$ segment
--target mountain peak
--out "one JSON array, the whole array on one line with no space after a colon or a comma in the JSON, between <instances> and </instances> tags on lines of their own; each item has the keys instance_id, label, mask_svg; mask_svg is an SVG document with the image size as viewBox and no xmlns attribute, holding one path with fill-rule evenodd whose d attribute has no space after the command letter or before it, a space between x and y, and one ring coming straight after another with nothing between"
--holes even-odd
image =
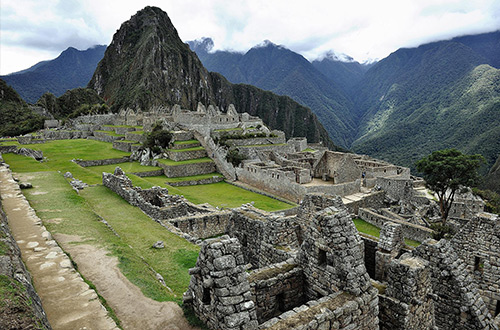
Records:
<instances>
[{"instance_id":1,"label":"mountain peak","mask_svg":"<svg viewBox=\"0 0 500 330\"><path fill-rule=\"evenodd\" d=\"M214 47L214 40L209 37L202 37L202 38L187 42L191 49L197 53L203 52L207 53L211 51Z\"/></svg>"}]
</instances>

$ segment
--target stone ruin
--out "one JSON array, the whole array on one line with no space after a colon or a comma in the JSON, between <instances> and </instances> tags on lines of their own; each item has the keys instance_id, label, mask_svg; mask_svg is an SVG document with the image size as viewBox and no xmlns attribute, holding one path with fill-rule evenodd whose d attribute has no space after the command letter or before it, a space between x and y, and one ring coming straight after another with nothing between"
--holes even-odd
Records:
<instances>
[{"instance_id":1,"label":"stone ruin","mask_svg":"<svg viewBox=\"0 0 500 330\"><path fill-rule=\"evenodd\" d=\"M383 227L378 242L367 250L367 240L357 232L350 213L340 198L314 194L307 195L296 215L287 216L262 212L247 205L233 211L226 230L227 235L217 239L203 241L196 267L190 270L192 277L183 301L212 329L497 329L500 318L497 311L498 283L497 233L498 217L483 217L471 222L451 243L446 240L436 241L429 239L414 250L404 245L402 225L389 223ZM471 253L483 256L481 267L485 279L481 283L469 271L477 261ZM474 240L466 238L470 233L476 232L479 227L486 233ZM481 249L473 250L485 239L492 241ZM468 255L469 265L462 260L460 253ZM370 262L373 269L370 276L367 266ZM459 247L467 243L468 247L465 251Z\"/></svg>"}]
</instances>

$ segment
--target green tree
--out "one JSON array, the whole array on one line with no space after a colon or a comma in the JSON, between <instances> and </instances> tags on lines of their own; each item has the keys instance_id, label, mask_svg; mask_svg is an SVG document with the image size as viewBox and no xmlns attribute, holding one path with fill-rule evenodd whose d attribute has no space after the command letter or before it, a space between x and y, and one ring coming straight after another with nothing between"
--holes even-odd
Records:
<instances>
[{"instance_id":1,"label":"green tree","mask_svg":"<svg viewBox=\"0 0 500 330\"><path fill-rule=\"evenodd\" d=\"M149 148L155 153L160 153L162 149L167 148L172 138L172 134L168 131L163 129L161 123L156 123L151 132L147 134L146 140L143 144L143 148Z\"/></svg>"},{"instance_id":2,"label":"green tree","mask_svg":"<svg viewBox=\"0 0 500 330\"><path fill-rule=\"evenodd\" d=\"M477 171L481 164L485 162L484 156L479 155L467 155L455 149L443 149L445 150L436 151L420 160L416 164L417 170L423 174L427 187L435 192L438 196L442 222L446 223L452 203L457 192L466 192L468 187L476 185L480 179L480 177Z\"/></svg>"}]
</instances>

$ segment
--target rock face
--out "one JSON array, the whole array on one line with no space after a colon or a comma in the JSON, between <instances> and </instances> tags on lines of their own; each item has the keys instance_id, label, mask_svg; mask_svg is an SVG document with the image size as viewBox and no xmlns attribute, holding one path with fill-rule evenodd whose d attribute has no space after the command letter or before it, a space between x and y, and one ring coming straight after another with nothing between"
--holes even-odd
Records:
<instances>
[{"instance_id":1,"label":"rock face","mask_svg":"<svg viewBox=\"0 0 500 330\"><path fill-rule=\"evenodd\" d=\"M187 109L196 109L198 102L227 109L232 102L240 112L244 112L261 117L269 127L285 131L287 137L304 136L311 142L323 141L324 146L335 148L327 133L311 110L298 104L289 97L279 96L248 85L232 85L221 74L207 72L196 55L180 39L167 14L157 7L146 7L122 25L116 33L103 58L99 64L88 86L93 89L115 110L130 108L146 111L153 107L178 104Z\"/></svg>"}]
</instances>

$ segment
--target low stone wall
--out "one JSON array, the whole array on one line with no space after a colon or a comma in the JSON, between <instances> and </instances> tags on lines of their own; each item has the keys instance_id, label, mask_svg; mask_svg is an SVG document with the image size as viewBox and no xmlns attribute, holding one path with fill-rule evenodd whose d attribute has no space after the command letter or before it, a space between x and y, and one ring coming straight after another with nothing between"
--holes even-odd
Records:
<instances>
[{"instance_id":1,"label":"low stone wall","mask_svg":"<svg viewBox=\"0 0 500 330\"><path fill-rule=\"evenodd\" d=\"M17 146L4 146L0 145L0 154L5 153L16 153L17 149Z\"/></svg>"},{"instance_id":2,"label":"low stone wall","mask_svg":"<svg viewBox=\"0 0 500 330\"><path fill-rule=\"evenodd\" d=\"M172 137L172 141L184 141L193 139L193 132L189 131L173 131L172 133L171 131Z\"/></svg>"},{"instance_id":3,"label":"low stone wall","mask_svg":"<svg viewBox=\"0 0 500 330\"><path fill-rule=\"evenodd\" d=\"M279 178L270 176L260 172L254 173L249 171L244 168L236 168L236 173L239 181L255 187L258 189L277 195L289 200L299 203L302 198L306 195L307 191L305 186L298 184L294 182L290 182L288 178Z\"/></svg>"},{"instance_id":4,"label":"low stone wall","mask_svg":"<svg viewBox=\"0 0 500 330\"><path fill-rule=\"evenodd\" d=\"M105 165L120 164L118 163L130 162L130 158L127 156L120 158L103 159L97 160L75 160L74 162L83 167L98 166Z\"/></svg>"},{"instance_id":5,"label":"low stone wall","mask_svg":"<svg viewBox=\"0 0 500 330\"><path fill-rule=\"evenodd\" d=\"M257 317L259 324L264 322L285 312L303 304L304 303L303 280L302 269L295 264L284 262L264 268L256 270L250 274L249 279L251 290L254 297L254 302L256 307Z\"/></svg>"},{"instance_id":6,"label":"low stone wall","mask_svg":"<svg viewBox=\"0 0 500 330\"><path fill-rule=\"evenodd\" d=\"M349 209L350 213L357 215L360 208L370 208L379 209L385 206L384 202L385 196L385 191L376 191L378 192L373 192L368 195L364 195L362 199L345 202L345 206Z\"/></svg>"},{"instance_id":7,"label":"low stone wall","mask_svg":"<svg viewBox=\"0 0 500 330\"><path fill-rule=\"evenodd\" d=\"M168 182L167 180L167 184L174 187L187 186L201 185L208 184L216 183L220 182L224 180L224 178L219 176L212 176L214 177L203 179L197 180L193 180L174 182ZM163 170L162 173L163 175Z\"/></svg>"},{"instance_id":8,"label":"low stone wall","mask_svg":"<svg viewBox=\"0 0 500 330\"><path fill-rule=\"evenodd\" d=\"M261 146L255 147L245 147L243 146L237 147L239 153L246 157L248 159L253 159L257 158L259 152L267 151L271 151L283 153L289 153L294 152L294 147L291 145L286 144L282 145L280 145L276 144L276 145Z\"/></svg>"},{"instance_id":9,"label":"low stone wall","mask_svg":"<svg viewBox=\"0 0 500 330\"><path fill-rule=\"evenodd\" d=\"M345 196L353 194L360 192L360 181L359 179L353 182L349 182L338 184L329 184L314 186L306 186L307 193L323 193L331 195Z\"/></svg>"},{"instance_id":10,"label":"low stone wall","mask_svg":"<svg viewBox=\"0 0 500 330\"><path fill-rule=\"evenodd\" d=\"M130 152L131 150L131 142L125 142L118 140L115 141L114 140L112 145L114 149L120 150L126 152Z\"/></svg>"},{"instance_id":11,"label":"low stone wall","mask_svg":"<svg viewBox=\"0 0 500 330\"><path fill-rule=\"evenodd\" d=\"M380 228L382 228L386 222L391 222L403 225L402 226L403 232L404 237L421 242L425 241L427 239L432 237L433 231L429 228L417 225L407 222L395 219L388 218L384 216L364 208L359 208L358 216L365 221L374 225Z\"/></svg>"},{"instance_id":12,"label":"low stone wall","mask_svg":"<svg viewBox=\"0 0 500 330\"><path fill-rule=\"evenodd\" d=\"M0 275L5 276L13 282L21 285L25 289L15 293L18 299L29 301L32 303L25 305L32 310L24 312L25 317L32 316L32 328L41 329L52 329L48 321L40 299L32 284L32 279L21 258L21 252L15 240L10 231L6 215L2 208L0 196L0 243L5 253L0 250ZM13 319L1 320L7 322L16 320L15 313L9 316ZM2 322L0 323L7 324Z\"/></svg>"},{"instance_id":13,"label":"low stone wall","mask_svg":"<svg viewBox=\"0 0 500 330\"><path fill-rule=\"evenodd\" d=\"M124 137L118 136L113 136L106 134L108 133L102 132L94 131L94 138L99 141L111 143L115 141L115 140L119 140L124 139Z\"/></svg>"},{"instance_id":14,"label":"low stone wall","mask_svg":"<svg viewBox=\"0 0 500 330\"><path fill-rule=\"evenodd\" d=\"M131 174L141 177L145 177L160 176L164 174L163 169L158 169L160 170L156 170L144 172L131 172Z\"/></svg>"},{"instance_id":15,"label":"low stone wall","mask_svg":"<svg viewBox=\"0 0 500 330\"><path fill-rule=\"evenodd\" d=\"M129 132L136 131L136 128L132 127L109 127L113 129L116 134L124 135Z\"/></svg>"},{"instance_id":16,"label":"low stone wall","mask_svg":"<svg viewBox=\"0 0 500 330\"><path fill-rule=\"evenodd\" d=\"M229 139L224 143L230 147L244 146L255 145L281 144L287 143L284 137L261 137L260 138L256 138L234 139Z\"/></svg>"},{"instance_id":17,"label":"low stone wall","mask_svg":"<svg viewBox=\"0 0 500 330\"><path fill-rule=\"evenodd\" d=\"M373 288L370 291L358 297L353 296L347 293L343 292L334 293L307 304L303 305L270 320L260 325L258 329L277 330L285 329L292 330L343 329L341 330L353 329L374 330L379 329L377 306L378 302L377 290Z\"/></svg>"},{"instance_id":18,"label":"low stone wall","mask_svg":"<svg viewBox=\"0 0 500 330\"><path fill-rule=\"evenodd\" d=\"M70 130L44 130L43 132L42 130L42 135L45 139L58 140L71 139L75 139L86 138L92 134L88 131Z\"/></svg>"},{"instance_id":19,"label":"low stone wall","mask_svg":"<svg viewBox=\"0 0 500 330\"><path fill-rule=\"evenodd\" d=\"M214 162L210 161L208 162L198 163L178 165L168 165L157 162L156 166L163 168L165 176L170 177L168 178L177 177L192 176L196 175L205 174L216 172L216 167Z\"/></svg>"},{"instance_id":20,"label":"low stone wall","mask_svg":"<svg viewBox=\"0 0 500 330\"><path fill-rule=\"evenodd\" d=\"M217 236L225 233L228 222L231 215L231 211L221 211L219 212L213 212L209 214L202 214L191 216L180 217L170 221L170 223L183 232L195 237L202 238L202 239Z\"/></svg>"},{"instance_id":21,"label":"low stone wall","mask_svg":"<svg viewBox=\"0 0 500 330\"><path fill-rule=\"evenodd\" d=\"M125 140L134 141L142 143L146 140L146 138L144 134L137 134L132 132L129 132L125 133Z\"/></svg>"},{"instance_id":22,"label":"low stone wall","mask_svg":"<svg viewBox=\"0 0 500 330\"><path fill-rule=\"evenodd\" d=\"M192 148L200 146L200 143L198 142L192 142L194 143L184 144L173 144L170 148L170 149L175 150L183 149Z\"/></svg>"},{"instance_id":23,"label":"low stone wall","mask_svg":"<svg viewBox=\"0 0 500 330\"><path fill-rule=\"evenodd\" d=\"M183 197L176 195L169 195L167 189L158 187L154 187L150 189L143 189L133 186L131 180L125 175L121 169L117 168L115 174L103 173L103 185L109 188L123 198L132 205L139 207L143 212L155 220L171 219L199 213L207 213L211 210L199 207L189 202Z\"/></svg>"},{"instance_id":24,"label":"low stone wall","mask_svg":"<svg viewBox=\"0 0 500 330\"><path fill-rule=\"evenodd\" d=\"M175 161L182 161L200 158L207 157L207 153L206 150L202 149L203 150L183 151L177 151L167 150L167 154L169 158Z\"/></svg>"}]
</instances>

